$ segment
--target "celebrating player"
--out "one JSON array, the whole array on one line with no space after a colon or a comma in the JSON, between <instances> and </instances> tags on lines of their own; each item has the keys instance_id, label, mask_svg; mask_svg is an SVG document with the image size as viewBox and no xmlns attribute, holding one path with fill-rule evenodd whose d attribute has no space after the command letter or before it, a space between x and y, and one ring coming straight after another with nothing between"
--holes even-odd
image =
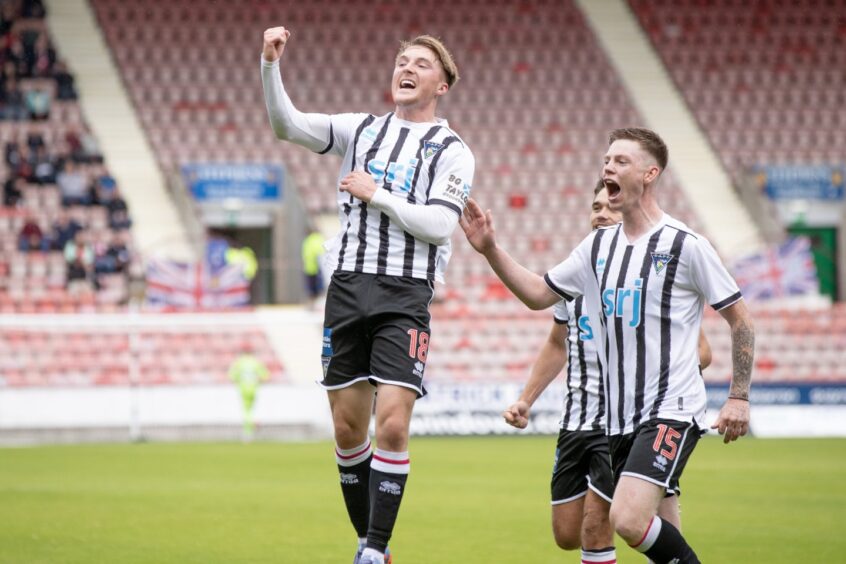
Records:
<instances>
[{"instance_id":1,"label":"celebrating player","mask_svg":"<svg viewBox=\"0 0 846 564\"><path fill-rule=\"evenodd\" d=\"M733 371L729 396L713 424L727 443L747 434L749 421L749 393L755 334L748 311L736 285L708 241L662 211L655 199L656 184L667 163L667 147L657 134L644 128L613 130L603 170L610 208L622 214L622 223L592 232L569 257L542 277L523 268L496 244L492 216L471 200L460 223L473 248L484 255L501 280L530 308L541 309L583 295L586 311L579 328L596 337L605 376L606 425L616 486L609 516L616 531L624 540L656 563L700 561L674 524L656 515L667 490L677 488L682 471L703 430L706 401L705 388L697 364L696 350L704 303L708 303L726 319L731 330Z\"/></svg>"},{"instance_id":2,"label":"celebrating player","mask_svg":"<svg viewBox=\"0 0 846 564\"><path fill-rule=\"evenodd\" d=\"M322 385L328 392L335 433L337 461L346 508L360 541L354 562L364 564L391 562L387 550L409 473L408 436L410 419L415 400L424 394L423 377L430 339L430 310L435 281L441 281L451 253L450 238L469 195L474 173L474 159L470 150L445 120L435 118L437 102L459 80L457 66L440 40L424 35L402 44L395 60L391 89L396 110L380 117L366 114L305 114L298 111L287 96L280 77L279 62L290 36L289 30L279 26L264 31L262 81L271 124L276 136L322 154L331 153L343 158L337 187L341 232L329 245L327 267L334 272L327 294L324 324ZM368 430L375 396L376 451L372 451Z\"/></svg>"},{"instance_id":3,"label":"celebrating player","mask_svg":"<svg viewBox=\"0 0 846 564\"><path fill-rule=\"evenodd\" d=\"M578 327L584 311L583 295L572 301L560 301L554 305L554 322L533 366L530 376L518 400L502 413L506 422L521 429L528 425L531 406L567 364L564 405L551 484L553 534L557 545L564 550L582 549L582 562L615 563L616 555L613 546L613 532L608 517L613 491L613 480L604 420L605 408L601 371L596 343ZM621 214L610 210L605 183L600 179L595 187L590 217L591 228L608 227L621 221ZM680 528L677 491L669 490L657 513ZM711 359L710 344L700 331L699 356L702 368L707 367Z\"/></svg>"}]
</instances>

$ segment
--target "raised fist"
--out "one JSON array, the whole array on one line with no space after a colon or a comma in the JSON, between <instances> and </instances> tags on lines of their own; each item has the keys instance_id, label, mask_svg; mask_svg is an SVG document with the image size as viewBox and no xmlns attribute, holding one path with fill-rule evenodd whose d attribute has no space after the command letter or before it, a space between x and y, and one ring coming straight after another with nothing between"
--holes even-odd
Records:
<instances>
[{"instance_id":1,"label":"raised fist","mask_svg":"<svg viewBox=\"0 0 846 564\"><path fill-rule=\"evenodd\" d=\"M268 62L273 62L280 59L284 51L288 39L291 33L284 27L280 26L267 29L264 31L263 40L263 59Z\"/></svg>"}]
</instances>

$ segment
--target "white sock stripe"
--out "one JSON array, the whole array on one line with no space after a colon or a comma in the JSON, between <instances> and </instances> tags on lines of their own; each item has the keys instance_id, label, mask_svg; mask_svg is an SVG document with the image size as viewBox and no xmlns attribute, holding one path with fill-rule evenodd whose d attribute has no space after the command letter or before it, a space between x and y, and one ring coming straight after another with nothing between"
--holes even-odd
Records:
<instances>
[{"instance_id":1,"label":"white sock stripe","mask_svg":"<svg viewBox=\"0 0 846 564\"><path fill-rule=\"evenodd\" d=\"M341 449L336 446L336 461L338 465L348 467L356 465L366 460L372 452L371 444L369 440L363 444L351 449Z\"/></svg>"},{"instance_id":2,"label":"white sock stripe","mask_svg":"<svg viewBox=\"0 0 846 564\"><path fill-rule=\"evenodd\" d=\"M407 462L409 459L409 451L399 452L393 452L375 448L374 455L382 459L392 461Z\"/></svg>"},{"instance_id":3,"label":"white sock stripe","mask_svg":"<svg viewBox=\"0 0 846 564\"><path fill-rule=\"evenodd\" d=\"M371 462L371 468L381 472L396 474L408 474L410 470L410 462L407 451L399 453L386 451L377 448L374 453Z\"/></svg>"},{"instance_id":4,"label":"white sock stripe","mask_svg":"<svg viewBox=\"0 0 846 564\"><path fill-rule=\"evenodd\" d=\"M581 557L582 564L616 564L616 551L612 548L611 550L601 551L587 551L582 548Z\"/></svg>"},{"instance_id":5,"label":"white sock stripe","mask_svg":"<svg viewBox=\"0 0 846 564\"><path fill-rule=\"evenodd\" d=\"M661 518L656 515L653 518L644 536L638 544L631 546L643 554L652 547L661 530L662 524Z\"/></svg>"}]
</instances>

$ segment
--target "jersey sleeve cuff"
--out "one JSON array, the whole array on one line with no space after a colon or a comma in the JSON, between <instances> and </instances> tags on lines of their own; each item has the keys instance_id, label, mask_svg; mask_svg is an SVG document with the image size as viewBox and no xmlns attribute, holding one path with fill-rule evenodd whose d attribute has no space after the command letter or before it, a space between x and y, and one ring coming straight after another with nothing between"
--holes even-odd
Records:
<instances>
[{"instance_id":1,"label":"jersey sleeve cuff","mask_svg":"<svg viewBox=\"0 0 846 564\"><path fill-rule=\"evenodd\" d=\"M568 294L563 290L553 283L547 272L544 275L544 279L547 284L552 291L564 299L568 301L573 301L574 297Z\"/></svg>"},{"instance_id":2,"label":"jersey sleeve cuff","mask_svg":"<svg viewBox=\"0 0 846 564\"><path fill-rule=\"evenodd\" d=\"M711 306L715 311L719 311L728 307L732 305L741 299L742 297L740 290L734 294L723 300L711 305Z\"/></svg>"},{"instance_id":3,"label":"jersey sleeve cuff","mask_svg":"<svg viewBox=\"0 0 846 564\"><path fill-rule=\"evenodd\" d=\"M427 204L433 204L442 206L446 207L455 212L460 216L462 213L462 209L457 206L451 202L439 199L430 199Z\"/></svg>"},{"instance_id":4,"label":"jersey sleeve cuff","mask_svg":"<svg viewBox=\"0 0 846 564\"><path fill-rule=\"evenodd\" d=\"M553 316L553 321L558 325L563 325L567 324L567 320L561 319L557 317Z\"/></svg>"}]
</instances>

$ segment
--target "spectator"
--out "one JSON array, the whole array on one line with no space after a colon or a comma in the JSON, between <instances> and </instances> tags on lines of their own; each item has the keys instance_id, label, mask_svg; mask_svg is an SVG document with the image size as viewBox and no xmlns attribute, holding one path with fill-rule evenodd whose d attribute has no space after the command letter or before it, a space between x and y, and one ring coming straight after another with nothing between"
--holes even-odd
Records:
<instances>
[{"instance_id":1,"label":"spectator","mask_svg":"<svg viewBox=\"0 0 846 564\"><path fill-rule=\"evenodd\" d=\"M121 230L131 228L132 222L129 216L127 204L120 194L119 190L116 186L112 193L111 199L107 202L106 206L109 216L109 225L112 230Z\"/></svg>"},{"instance_id":2,"label":"spectator","mask_svg":"<svg viewBox=\"0 0 846 564\"><path fill-rule=\"evenodd\" d=\"M0 119L17 121L26 119L27 115L26 101L23 93L20 88L16 77L13 73L12 75L5 75L0 92Z\"/></svg>"},{"instance_id":3,"label":"spectator","mask_svg":"<svg viewBox=\"0 0 846 564\"><path fill-rule=\"evenodd\" d=\"M52 46L46 33L43 32L38 34L33 46L30 62L30 75L34 77L49 78L53 75L53 70L56 60L56 53Z\"/></svg>"},{"instance_id":4,"label":"spectator","mask_svg":"<svg viewBox=\"0 0 846 564\"><path fill-rule=\"evenodd\" d=\"M21 8L21 15L23 18L42 19L46 16L46 10L43 4L42 0L23 0Z\"/></svg>"},{"instance_id":5,"label":"spectator","mask_svg":"<svg viewBox=\"0 0 846 564\"><path fill-rule=\"evenodd\" d=\"M14 176L10 176L8 180L4 183L3 198L3 205L7 207L16 207L21 199L24 180L22 178Z\"/></svg>"},{"instance_id":6,"label":"spectator","mask_svg":"<svg viewBox=\"0 0 846 564\"><path fill-rule=\"evenodd\" d=\"M73 240L78 232L82 230L82 226L74 219L71 216L65 209L61 209L57 218L52 226L51 246L53 250L64 251L67 243Z\"/></svg>"},{"instance_id":7,"label":"spectator","mask_svg":"<svg viewBox=\"0 0 846 564\"><path fill-rule=\"evenodd\" d=\"M303 270L305 278L305 284L309 302L309 309L314 309L321 294L323 293L324 285L323 277L320 266L321 258L324 253L324 238L318 230L314 229L310 229L302 244L301 250Z\"/></svg>"},{"instance_id":8,"label":"spectator","mask_svg":"<svg viewBox=\"0 0 846 564\"><path fill-rule=\"evenodd\" d=\"M56 182L56 167L53 159L47 150L46 146L40 144L31 156L32 176L32 181L40 185L47 184L52 184Z\"/></svg>"},{"instance_id":9,"label":"spectator","mask_svg":"<svg viewBox=\"0 0 846 564\"><path fill-rule=\"evenodd\" d=\"M24 224L18 236L18 247L20 251L25 252L36 250L46 251L49 250L49 239L44 237L43 232L34 214L28 212L26 216Z\"/></svg>"},{"instance_id":10,"label":"spectator","mask_svg":"<svg viewBox=\"0 0 846 564\"><path fill-rule=\"evenodd\" d=\"M37 121L42 121L49 118L51 103L50 94L44 90L36 89L26 91L25 98L26 108L30 119Z\"/></svg>"},{"instance_id":11,"label":"spectator","mask_svg":"<svg viewBox=\"0 0 846 564\"><path fill-rule=\"evenodd\" d=\"M96 274L125 273L130 260L130 254L126 245L123 241L119 233L113 233L109 244L97 252L94 266Z\"/></svg>"},{"instance_id":12,"label":"spectator","mask_svg":"<svg viewBox=\"0 0 846 564\"><path fill-rule=\"evenodd\" d=\"M64 61L60 60L56 64L54 69L53 76L56 82L56 87L57 91L56 96L58 100L76 100L77 96L74 79L73 75L69 72Z\"/></svg>"},{"instance_id":13,"label":"spectator","mask_svg":"<svg viewBox=\"0 0 846 564\"><path fill-rule=\"evenodd\" d=\"M114 198L117 186L116 181L104 168L96 178L94 183L95 189L95 202L100 205L107 206Z\"/></svg>"},{"instance_id":14,"label":"spectator","mask_svg":"<svg viewBox=\"0 0 846 564\"><path fill-rule=\"evenodd\" d=\"M65 164L64 170L58 173L56 181L62 196L62 204L67 207L74 205L82 205L89 206L92 202L92 191L91 186L87 177L73 160L68 160Z\"/></svg>"},{"instance_id":15,"label":"spectator","mask_svg":"<svg viewBox=\"0 0 846 564\"><path fill-rule=\"evenodd\" d=\"M76 294L91 288L92 276L92 272L95 256L94 250L85 231L78 231L73 239L67 242L64 249L64 255L67 262L67 288L69 293Z\"/></svg>"}]
</instances>

